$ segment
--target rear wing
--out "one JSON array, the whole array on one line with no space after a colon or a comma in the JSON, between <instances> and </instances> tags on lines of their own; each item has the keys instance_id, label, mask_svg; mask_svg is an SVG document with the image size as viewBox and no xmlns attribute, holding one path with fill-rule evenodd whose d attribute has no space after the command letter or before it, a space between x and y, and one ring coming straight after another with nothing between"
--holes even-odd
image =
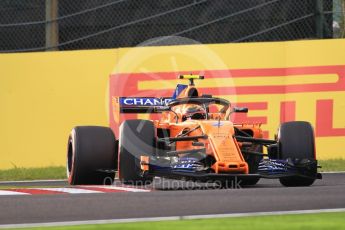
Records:
<instances>
[{"instance_id":1,"label":"rear wing","mask_svg":"<svg viewBox=\"0 0 345 230\"><path fill-rule=\"evenodd\" d=\"M175 99L180 95L182 91L188 87L187 85L179 84L178 84L172 96L173 97L163 97L159 98L151 97L112 97L113 111L113 112L120 113L160 113L160 112L154 108L158 108L163 106L167 106L168 103Z\"/></svg>"},{"instance_id":2,"label":"rear wing","mask_svg":"<svg viewBox=\"0 0 345 230\"><path fill-rule=\"evenodd\" d=\"M171 101L175 99L174 98L166 97L161 98L149 97L113 97L112 99L113 109L119 113L160 113L154 108L165 106Z\"/></svg>"}]
</instances>

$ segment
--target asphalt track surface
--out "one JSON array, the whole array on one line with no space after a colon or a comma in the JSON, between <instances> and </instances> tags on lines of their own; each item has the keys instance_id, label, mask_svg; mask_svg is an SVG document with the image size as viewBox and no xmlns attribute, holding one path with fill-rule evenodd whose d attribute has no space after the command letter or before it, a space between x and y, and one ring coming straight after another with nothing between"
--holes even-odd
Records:
<instances>
[{"instance_id":1,"label":"asphalt track surface","mask_svg":"<svg viewBox=\"0 0 345 230\"><path fill-rule=\"evenodd\" d=\"M161 181L157 179L151 188L152 192L138 193L127 192L121 193L87 194L49 195L21 196L0 196L0 224L40 223L45 222L73 221L115 219L195 215L218 214L282 211L345 208L345 174L341 173L335 174L323 174L323 178L310 187L289 188L281 186L277 180L261 179L256 186L239 189L217 189L210 185L198 185L168 180ZM36 182L38 183L18 184L14 183L2 184L2 186L67 186L66 182Z\"/></svg>"}]
</instances>

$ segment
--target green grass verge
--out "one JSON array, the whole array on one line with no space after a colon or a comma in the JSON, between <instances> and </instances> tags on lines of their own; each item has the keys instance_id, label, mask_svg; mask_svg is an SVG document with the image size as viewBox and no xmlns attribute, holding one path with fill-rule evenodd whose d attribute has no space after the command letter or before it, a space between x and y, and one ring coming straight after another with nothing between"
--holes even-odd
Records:
<instances>
[{"instance_id":1,"label":"green grass verge","mask_svg":"<svg viewBox=\"0 0 345 230\"><path fill-rule=\"evenodd\" d=\"M322 167L320 170L320 172L338 171L345 171L345 159L332 159L328 160L319 160L319 165L323 166Z\"/></svg>"},{"instance_id":2,"label":"green grass verge","mask_svg":"<svg viewBox=\"0 0 345 230\"><path fill-rule=\"evenodd\" d=\"M311 229L315 230L320 229L345 229L345 212L340 212L338 213L303 214L299 215L283 215L267 216L247 217L225 218L189 220L171 221L147 222L128 223L112 224L92 225L66 226L60 227L28 228L31 229L41 229L58 230L63 229L70 230L103 229L112 229L131 230L135 229L146 230L174 230L178 229L189 230L205 230L209 229L226 230L230 229L233 230L245 230L249 229L254 230L278 230Z\"/></svg>"},{"instance_id":3,"label":"green grass verge","mask_svg":"<svg viewBox=\"0 0 345 230\"><path fill-rule=\"evenodd\" d=\"M54 166L56 167L33 168L16 168L5 170L0 170L0 181L17 180L26 180L49 179L66 179L66 171L65 167L61 166ZM331 160L320 160L319 163L322 167L320 170L321 172L334 171L345 171L345 159L333 159Z\"/></svg>"},{"instance_id":4,"label":"green grass verge","mask_svg":"<svg viewBox=\"0 0 345 230\"><path fill-rule=\"evenodd\" d=\"M39 180L50 179L65 179L66 177L66 168L62 166L54 166L54 167L32 168L16 168L5 170L0 170L0 181L7 181L30 180L34 180L41 179Z\"/></svg>"}]
</instances>

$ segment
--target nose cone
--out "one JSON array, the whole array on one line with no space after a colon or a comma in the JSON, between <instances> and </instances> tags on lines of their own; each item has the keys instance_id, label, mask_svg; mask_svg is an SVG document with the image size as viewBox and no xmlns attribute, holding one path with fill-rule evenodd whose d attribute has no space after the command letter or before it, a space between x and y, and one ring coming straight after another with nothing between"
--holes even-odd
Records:
<instances>
[{"instance_id":1,"label":"nose cone","mask_svg":"<svg viewBox=\"0 0 345 230\"><path fill-rule=\"evenodd\" d=\"M236 141L233 137L234 131L233 123L229 121L200 121L200 125L203 132L205 134L208 136L209 145L211 146L213 155L216 160L216 162L212 167L216 173L239 173L248 174L249 171L248 166L243 157L239 147Z\"/></svg>"}]
</instances>

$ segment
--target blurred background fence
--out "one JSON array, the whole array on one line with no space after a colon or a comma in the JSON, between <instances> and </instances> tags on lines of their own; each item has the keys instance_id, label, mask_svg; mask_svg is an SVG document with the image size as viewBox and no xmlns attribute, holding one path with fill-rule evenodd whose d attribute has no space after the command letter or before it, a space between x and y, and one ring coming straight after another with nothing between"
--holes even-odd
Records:
<instances>
[{"instance_id":1,"label":"blurred background fence","mask_svg":"<svg viewBox=\"0 0 345 230\"><path fill-rule=\"evenodd\" d=\"M57 50L91 49L100 48L132 47L150 39L162 36L183 36L204 43L218 43L241 42L297 40L304 39L315 39L340 38L345 36L344 25L345 0L215 0L166 0L162 1L152 0L53 0L0 0L0 52L15 52ZM157 43L149 43L153 45L162 44L164 39ZM169 44L174 44L174 40L168 39Z\"/></svg>"}]
</instances>

